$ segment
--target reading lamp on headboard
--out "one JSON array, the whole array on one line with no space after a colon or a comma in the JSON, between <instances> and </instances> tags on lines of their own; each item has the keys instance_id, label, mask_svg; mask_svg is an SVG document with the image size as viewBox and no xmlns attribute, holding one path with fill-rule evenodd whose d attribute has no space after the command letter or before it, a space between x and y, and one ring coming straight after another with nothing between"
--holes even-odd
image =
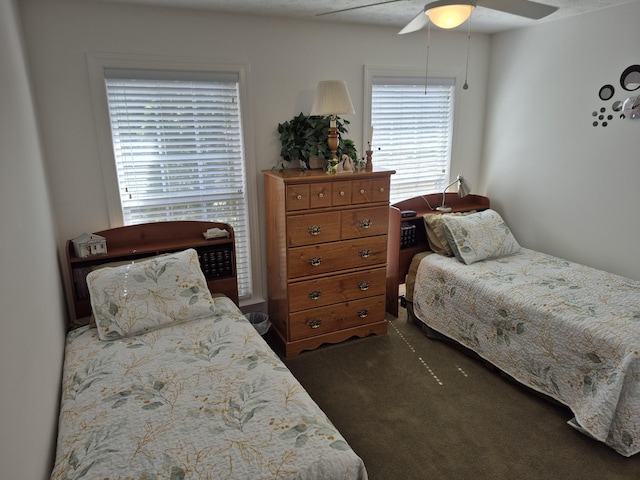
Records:
<instances>
[{"instance_id":1,"label":"reading lamp on headboard","mask_svg":"<svg viewBox=\"0 0 640 480\"><path fill-rule=\"evenodd\" d=\"M452 208L445 205L445 195L448 188L453 185L457 183L458 184L457 191L457 195L461 198L466 196L470 194L472 188L470 184L462 175L458 175L455 181L446 186L442 194L442 201L440 206L436 207L435 211L436 210L444 213L451 212ZM429 207L429 208L433 210L427 199L423 195L422 197Z\"/></svg>"}]
</instances>

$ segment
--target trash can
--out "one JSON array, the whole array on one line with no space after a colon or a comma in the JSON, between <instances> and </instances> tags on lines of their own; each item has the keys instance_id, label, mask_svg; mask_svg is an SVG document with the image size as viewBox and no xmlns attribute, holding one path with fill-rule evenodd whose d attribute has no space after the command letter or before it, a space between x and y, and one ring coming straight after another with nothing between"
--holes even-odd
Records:
<instances>
[{"instance_id":1,"label":"trash can","mask_svg":"<svg viewBox=\"0 0 640 480\"><path fill-rule=\"evenodd\" d=\"M268 315L264 313L260 312L252 312L244 315L253 326L260 335L263 336L267 333L271 325Z\"/></svg>"}]
</instances>

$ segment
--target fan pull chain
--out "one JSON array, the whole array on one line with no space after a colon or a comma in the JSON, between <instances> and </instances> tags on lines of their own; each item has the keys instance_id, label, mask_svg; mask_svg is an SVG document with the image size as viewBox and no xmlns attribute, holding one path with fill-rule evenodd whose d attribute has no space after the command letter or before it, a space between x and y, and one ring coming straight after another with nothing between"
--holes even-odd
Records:
<instances>
[{"instance_id":1,"label":"fan pull chain","mask_svg":"<svg viewBox=\"0 0 640 480\"><path fill-rule=\"evenodd\" d=\"M468 40L467 53L466 62L465 77L465 81L463 87L464 90L467 90L469 87L467 81L468 74L469 58L470 47L471 27L471 15L468 20Z\"/></svg>"},{"instance_id":2,"label":"fan pull chain","mask_svg":"<svg viewBox=\"0 0 640 480\"><path fill-rule=\"evenodd\" d=\"M431 23L432 22L428 21L427 26L427 36L426 57L425 79L425 96L427 95L428 75L429 56L430 40L430 27Z\"/></svg>"}]
</instances>

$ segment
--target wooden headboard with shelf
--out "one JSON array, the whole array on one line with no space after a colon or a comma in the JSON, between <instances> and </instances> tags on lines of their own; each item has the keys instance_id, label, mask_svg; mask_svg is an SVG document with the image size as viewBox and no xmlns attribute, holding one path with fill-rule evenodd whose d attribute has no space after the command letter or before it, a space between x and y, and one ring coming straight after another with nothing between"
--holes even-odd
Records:
<instances>
[{"instance_id":1,"label":"wooden headboard with shelf","mask_svg":"<svg viewBox=\"0 0 640 480\"><path fill-rule=\"evenodd\" d=\"M442 203L442 193L436 193L416 196L390 205L388 241L387 254L386 308L387 312L397 317L398 313L398 305L399 285L404 282L412 260L413 256L421 252L430 250L423 218L424 214L435 214L442 213L434 209ZM445 204L452 208L451 212L462 212L474 210L484 210L490 208L490 201L488 197L476 195L468 195L461 198L455 193L445 193ZM411 228L411 238L415 240L408 245L402 241L403 222L406 228ZM402 211L414 211L415 215L404 217L400 216Z\"/></svg>"},{"instance_id":2,"label":"wooden headboard with shelf","mask_svg":"<svg viewBox=\"0 0 640 480\"><path fill-rule=\"evenodd\" d=\"M74 328L87 322L78 321L91 315L91 305L86 283L86 275L98 265L107 263L132 261L141 258L193 248L198 252L201 266L211 293L222 293L238 304L238 289L236 269L235 237L233 228L228 223L193 221L169 221L127 226L100 231L94 233L106 238L107 253L81 258L76 255L72 240L67 241L66 250L66 263L68 271L68 278L66 287L69 318L69 327ZM213 228L220 228L230 233L228 237L208 240L203 237L203 232Z\"/></svg>"}]
</instances>

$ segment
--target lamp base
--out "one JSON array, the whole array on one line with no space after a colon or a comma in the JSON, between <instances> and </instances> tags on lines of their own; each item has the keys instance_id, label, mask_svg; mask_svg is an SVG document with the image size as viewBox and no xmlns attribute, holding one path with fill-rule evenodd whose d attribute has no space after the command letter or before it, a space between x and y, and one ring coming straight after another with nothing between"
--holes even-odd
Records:
<instances>
[{"instance_id":1,"label":"lamp base","mask_svg":"<svg viewBox=\"0 0 640 480\"><path fill-rule=\"evenodd\" d=\"M339 144L339 138L336 127L332 125L329 129L327 141L329 149L331 152L334 159L336 158L336 154Z\"/></svg>"},{"instance_id":2,"label":"lamp base","mask_svg":"<svg viewBox=\"0 0 640 480\"><path fill-rule=\"evenodd\" d=\"M436 210L444 213L448 213L452 211L452 207L444 206L440 206L436 208Z\"/></svg>"}]
</instances>

